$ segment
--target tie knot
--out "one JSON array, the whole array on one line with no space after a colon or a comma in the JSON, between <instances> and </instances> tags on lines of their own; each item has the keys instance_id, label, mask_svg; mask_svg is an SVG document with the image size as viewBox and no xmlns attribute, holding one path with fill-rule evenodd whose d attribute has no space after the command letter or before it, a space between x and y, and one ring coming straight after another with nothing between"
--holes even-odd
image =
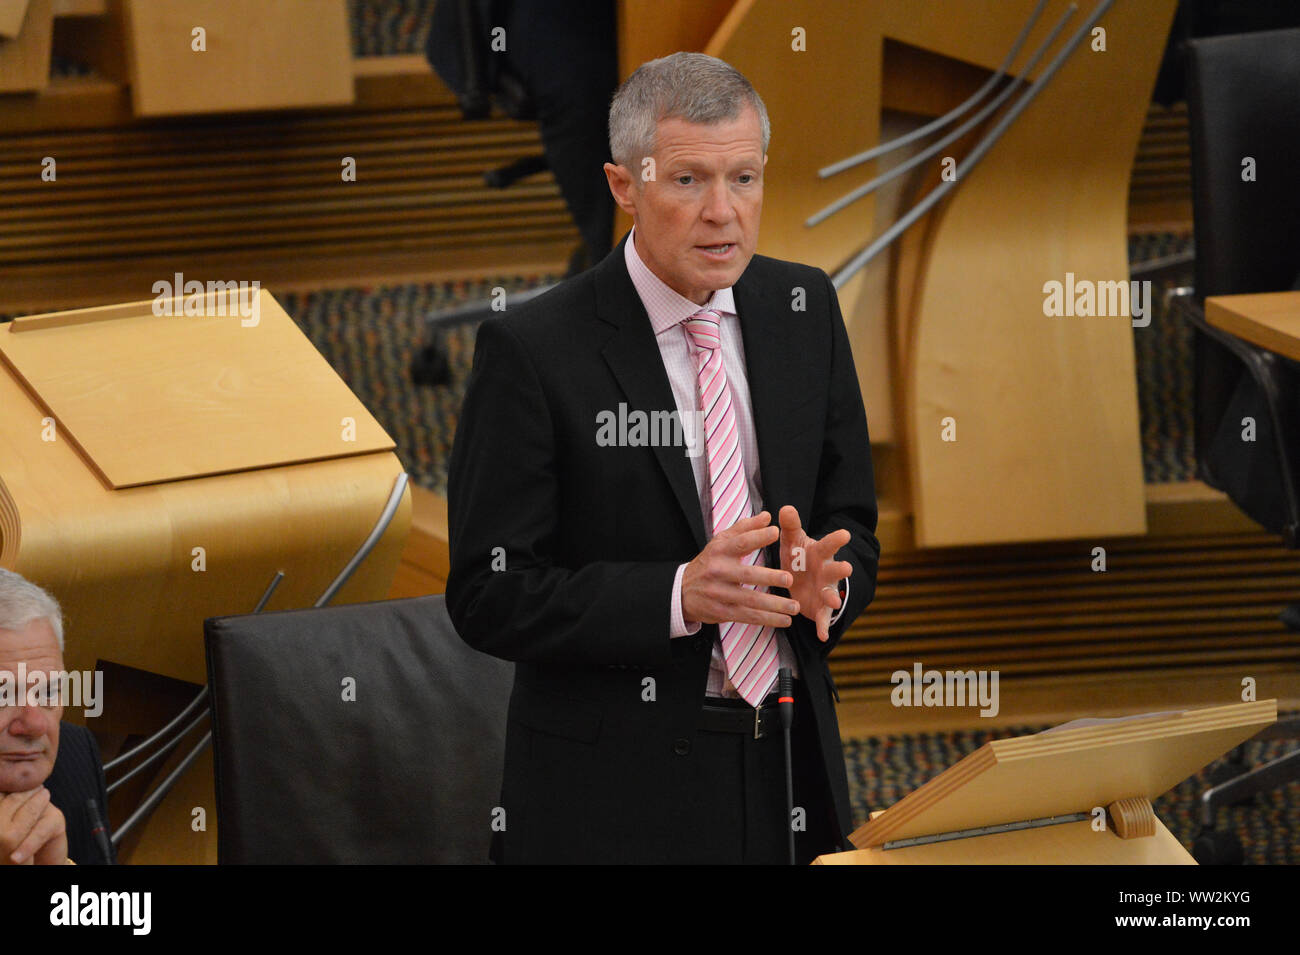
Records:
<instances>
[{"instance_id":1,"label":"tie knot","mask_svg":"<svg viewBox=\"0 0 1300 955\"><path fill-rule=\"evenodd\" d=\"M712 309L704 309L683 321L683 325L690 339L698 349L713 350L720 347L720 313Z\"/></svg>"}]
</instances>

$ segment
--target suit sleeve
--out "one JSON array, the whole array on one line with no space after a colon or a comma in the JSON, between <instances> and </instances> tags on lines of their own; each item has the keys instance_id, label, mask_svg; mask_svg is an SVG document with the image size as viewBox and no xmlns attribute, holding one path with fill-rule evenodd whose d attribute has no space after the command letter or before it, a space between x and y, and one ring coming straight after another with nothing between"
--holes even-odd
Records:
<instances>
[{"instance_id":1,"label":"suit sleeve","mask_svg":"<svg viewBox=\"0 0 1300 955\"><path fill-rule=\"evenodd\" d=\"M594 561L566 567L560 558L560 485L563 475L548 398L527 349L505 322L490 319L479 326L472 372L457 427L448 476L450 566L446 595L447 608L460 637L479 650L507 660L574 664L654 666L671 661L669 633L673 582L680 562Z\"/></svg>"},{"instance_id":2,"label":"suit sleeve","mask_svg":"<svg viewBox=\"0 0 1300 955\"><path fill-rule=\"evenodd\" d=\"M800 618L813 643L824 655L830 653L843 634L874 597L881 548L876 533L878 515L867 422L858 379L836 292L828 277L823 273L831 315L832 362L826 426L812 517L807 523L809 535L818 538L843 527L851 533L851 542L836 556L853 564L848 593L838 618L829 628L829 639L825 644L817 639L813 622Z\"/></svg>"}]
</instances>

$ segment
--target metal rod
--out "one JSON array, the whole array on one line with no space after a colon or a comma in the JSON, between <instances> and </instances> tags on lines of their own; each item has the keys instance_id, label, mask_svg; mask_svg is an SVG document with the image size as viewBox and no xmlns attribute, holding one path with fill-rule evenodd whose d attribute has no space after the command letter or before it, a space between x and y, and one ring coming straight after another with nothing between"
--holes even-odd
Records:
<instances>
[{"instance_id":1,"label":"metal rod","mask_svg":"<svg viewBox=\"0 0 1300 955\"><path fill-rule=\"evenodd\" d=\"M190 753L185 758L149 796L112 836L112 841L115 846L120 845L121 841L138 823L152 812L203 751L211 742L213 732L209 731Z\"/></svg>"},{"instance_id":2,"label":"metal rod","mask_svg":"<svg viewBox=\"0 0 1300 955\"><path fill-rule=\"evenodd\" d=\"M191 715L194 710L205 702L210 689L205 685L192 701L175 717L161 729L148 738L131 749L119 755L103 766L106 774L152 746L161 739L169 735L179 725Z\"/></svg>"},{"instance_id":3,"label":"metal rod","mask_svg":"<svg viewBox=\"0 0 1300 955\"><path fill-rule=\"evenodd\" d=\"M871 192L904 174L922 163L978 125L1003 104L1017 88L1016 82L1011 82L998 95L962 125L925 149L869 181L855 188L812 215L805 222L806 227L814 226ZM1033 53L1023 69L1026 74L1035 68L1077 9L1076 4L1070 4L1045 39Z\"/></svg>"},{"instance_id":4,"label":"metal rod","mask_svg":"<svg viewBox=\"0 0 1300 955\"><path fill-rule=\"evenodd\" d=\"M155 753L115 781L107 785L106 790L110 795L131 779L151 766L174 750L188 734L202 723L209 715L208 711L203 711L193 721ZM202 695L206 695L206 688Z\"/></svg>"},{"instance_id":5,"label":"metal rod","mask_svg":"<svg viewBox=\"0 0 1300 955\"><path fill-rule=\"evenodd\" d=\"M882 849L889 850L956 840L1006 832L1045 827L1088 820L1091 816L1087 811L1068 814L1046 817L935 834L883 842Z\"/></svg>"},{"instance_id":6,"label":"metal rod","mask_svg":"<svg viewBox=\"0 0 1300 955\"><path fill-rule=\"evenodd\" d=\"M161 729L148 738L127 751L120 754L102 767L106 774L122 764L134 758L168 735L198 707L206 701L211 690L205 685L197 695L180 713ZM282 571L277 571L252 612L256 614L261 612L285 575ZM190 731L188 727L178 735L177 741Z\"/></svg>"},{"instance_id":7,"label":"metal rod","mask_svg":"<svg viewBox=\"0 0 1300 955\"><path fill-rule=\"evenodd\" d=\"M958 118L984 98L1000 79L1004 77L1045 7L1048 0L1039 0L1038 4L1023 27L1006 57L998 69L979 89L960 105L925 126L860 153L822 168L818 172L819 178L826 178L887 153L928 135Z\"/></svg>"},{"instance_id":8,"label":"metal rod","mask_svg":"<svg viewBox=\"0 0 1300 955\"><path fill-rule=\"evenodd\" d=\"M313 606L319 608L328 604L368 555L387 529L403 497L409 478L403 471L396 480L385 507L372 531L352 558Z\"/></svg>"},{"instance_id":9,"label":"metal rod","mask_svg":"<svg viewBox=\"0 0 1300 955\"><path fill-rule=\"evenodd\" d=\"M833 276L833 284L836 289L842 288L851 278L950 191L961 177L972 170L1018 116L1037 96L1096 23L1112 6L1114 0L1101 0L1094 11L1022 97L1016 100L987 136L977 144L959 166L956 180L944 182L933 190L887 230L854 257Z\"/></svg>"}]
</instances>

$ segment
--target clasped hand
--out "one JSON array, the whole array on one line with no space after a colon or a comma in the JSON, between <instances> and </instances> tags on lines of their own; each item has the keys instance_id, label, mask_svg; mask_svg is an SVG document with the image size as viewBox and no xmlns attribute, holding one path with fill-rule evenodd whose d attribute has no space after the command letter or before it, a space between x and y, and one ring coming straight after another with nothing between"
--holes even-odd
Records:
<instances>
[{"instance_id":1,"label":"clasped hand","mask_svg":"<svg viewBox=\"0 0 1300 955\"><path fill-rule=\"evenodd\" d=\"M687 622L716 623L731 621L781 628L789 627L797 613L815 622L819 640L828 642L830 614L841 606L838 582L852 575L852 563L834 560L836 552L851 541L851 533L843 528L816 540L805 534L796 508L788 504L780 510L778 527L767 511L739 521L715 535L683 572L681 601L683 616ZM758 567L745 563L746 556L779 540L781 568ZM763 587L787 589L789 597L760 591Z\"/></svg>"}]
</instances>

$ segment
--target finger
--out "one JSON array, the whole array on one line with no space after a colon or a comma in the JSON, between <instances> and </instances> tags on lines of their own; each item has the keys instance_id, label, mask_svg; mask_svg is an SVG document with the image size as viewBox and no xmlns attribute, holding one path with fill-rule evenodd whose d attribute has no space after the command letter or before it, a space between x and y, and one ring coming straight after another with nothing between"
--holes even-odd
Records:
<instances>
[{"instance_id":1,"label":"finger","mask_svg":"<svg viewBox=\"0 0 1300 955\"><path fill-rule=\"evenodd\" d=\"M749 623L778 628L787 628L792 625L793 617L799 613L799 603L792 599L743 588L720 601L718 618L715 622L728 622Z\"/></svg>"},{"instance_id":2,"label":"finger","mask_svg":"<svg viewBox=\"0 0 1300 955\"><path fill-rule=\"evenodd\" d=\"M837 586L831 586L823 587L820 593L824 604L833 609L838 609L843 602Z\"/></svg>"},{"instance_id":3,"label":"finger","mask_svg":"<svg viewBox=\"0 0 1300 955\"><path fill-rule=\"evenodd\" d=\"M778 528L770 526L748 531L721 539L719 545L725 553L734 556L742 556L765 547L777 540L780 532Z\"/></svg>"},{"instance_id":4,"label":"finger","mask_svg":"<svg viewBox=\"0 0 1300 955\"><path fill-rule=\"evenodd\" d=\"M833 558L838 551L849 544L852 539L851 533L845 529L840 529L829 533L820 539L813 542L811 546L817 551L819 555L823 555L827 558Z\"/></svg>"},{"instance_id":5,"label":"finger","mask_svg":"<svg viewBox=\"0 0 1300 955\"><path fill-rule=\"evenodd\" d=\"M782 507L778 515L781 532L781 540L783 549L804 545L805 534L796 508L790 504Z\"/></svg>"},{"instance_id":6,"label":"finger","mask_svg":"<svg viewBox=\"0 0 1300 955\"><path fill-rule=\"evenodd\" d=\"M7 828L5 845L12 848L10 852L10 861L16 864L21 863L24 857L23 848L32 835L50 804L50 795L47 789L40 786L12 817Z\"/></svg>"},{"instance_id":7,"label":"finger","mask_svg":"<svg viewBox=\"0 0 1300 955\"><path fill-rule=\"evenodd\" d=\"M46 843L63 835L65 828L64 818L59 810L52 806L47 806L46 810L40 817L31 831L10 857L17 865L23 863L25 859L35 856Z\"/></svg>"},{"instance_id":8,"label":"finger","mask_svg":"<svg viewBox=\"0 0 1300 955\"><path fill-rule=\"evenodd\" d=\"M761 567L754 565L738 564L736 582L742 584L752 585L756 587L768 587L789 589L793 584L793 577L791 573L774 568Z\"/></svg>"},{"instance_id":9,"label":"finger","mask_svg":"<svg viewBox=\"0 0 1300 955\"><path fill-rule=\"evenodd\" d=\"M763 510L756 514L737 520L731 525L714 536L720 536L732 533L741 533L755 529L772 526L772 520L769 511Z\"/></svg>"},{"instance_id":10,"label":"finger","mask_svg":"<svg viewBox=\"0 0 1300 955\"><path fill-rule=\"evenodd\" d=\"M817 614L816 622L818 638L822 642L829 642L829 630L830 608L824 606Z\"/></svg>"},{"instance_id":11,"label":"finger","mask_svg":"<svg viewBox=\"0 0 1300 955\"><path fill-rule=\"evenodd\" d=\"M0 800L0 823L11 819L18 809L41 791L43 787L6 794Z\"/></svg>"}]
</instances>

